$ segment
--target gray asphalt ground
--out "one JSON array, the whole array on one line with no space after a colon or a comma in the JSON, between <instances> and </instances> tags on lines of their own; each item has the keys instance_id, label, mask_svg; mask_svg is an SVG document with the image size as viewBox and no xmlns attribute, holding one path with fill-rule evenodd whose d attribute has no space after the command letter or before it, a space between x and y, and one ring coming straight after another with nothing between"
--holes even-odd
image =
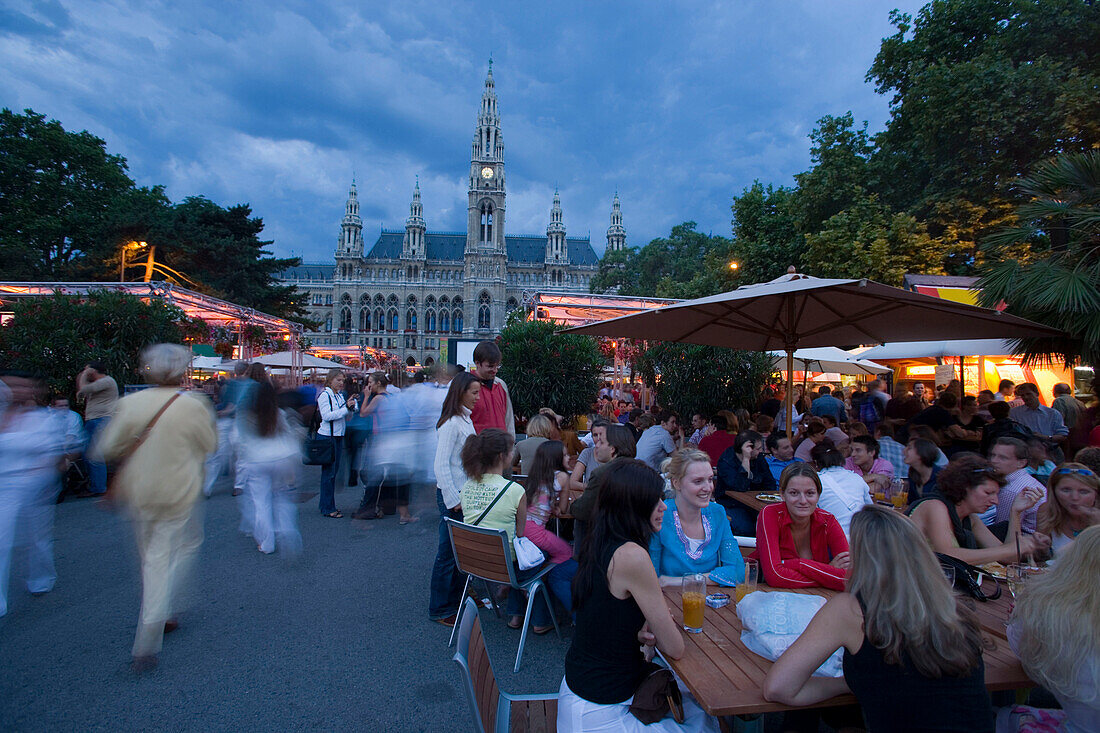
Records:
<instances>
[{"instance_id":1,"label":"gray asphalt ground","mask_svg":"<svg viewBox=\"0 0 1100 733\"><path fill-rule=\"evenodd\" d=\"M305 552L296 559L258 553L252 540L238 531L239 512L225 477L205 503L205 539L177 631L166 638L158 669L139 678L129 672L130 651L140 603L140 576L131 526L125 516L101 510L93 500L68 499L58 506L54 542L59 582L50 594L34 598L25 591L25 559L19 551L13 559L8 615L0 619L0 731L248 730L253 731L372 729L395 731L470 731L470 712L447 641L450 630L427 620L428 583L437 543L438 514L433 493L414 490L411 508L422 521L400 527L395 516L370 523L320 517L315 499L298 507ZM570 634L529 637L520 674L511 674L519 635L485 609L481 619L500 686L510 692L554 693L560 682ZM348 517L358 504L361 490L337 488L337 504ZM303 486L316 489L320 469L306 467Z\"/></svg>"}]
</instances>

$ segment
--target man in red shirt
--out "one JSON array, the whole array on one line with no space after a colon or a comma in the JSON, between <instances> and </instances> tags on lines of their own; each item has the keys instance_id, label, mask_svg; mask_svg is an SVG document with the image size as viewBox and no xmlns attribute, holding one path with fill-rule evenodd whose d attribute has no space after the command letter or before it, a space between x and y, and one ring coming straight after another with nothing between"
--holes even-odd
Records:
<instances>
[{"instance_id":1,"label":"man in red shirt","mask_svg":"<svg viewBox=\"0 0 1100 733\"><path fill-rule=\"evenodd\" d=\"M710 420L710 424L716 429L711 433L703 437L699 443L699 448L708 454L712 467L716 467L723 453L727 448L732 447L736 439L736 432L729 431L726 418L722 415L715 415Z\"/></svg>"},{"instance_id":2,"label":"man in red shirt","mask_svg":"<svg viewBox=\"0 0 1100 733\"><path fill-rule=\"evenodd\" d=\"M496 375L503 357L499 348L494 341L482 341L474 348L473 357L475 368L472 372L482 383L480 396L471 413L471 420L477 433L487 428L498 428L506 431L515 437L515 424L512 404L506 383Z\"/></svg>"}]
</instances>

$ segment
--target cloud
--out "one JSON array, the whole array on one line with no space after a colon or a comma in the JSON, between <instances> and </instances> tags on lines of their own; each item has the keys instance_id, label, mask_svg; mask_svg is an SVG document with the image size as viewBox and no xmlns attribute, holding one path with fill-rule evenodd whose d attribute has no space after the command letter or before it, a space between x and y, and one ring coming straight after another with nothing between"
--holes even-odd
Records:
<instances>
[{"instance_id":1,"label":"cloud","mask_svg":"<svg viewBox=\"0 0 1100 733\"><path fill-rule=\"evenodd\" d=\"M380 225L402 227L415 178L419 174L429 228L464 230L469 152L487 59L493 55L508 165L508 231L543 233L555 184L559 187L570 236L592 232L594 246L602 250L612 194L619 190L630 243L642 244L690 218L703 230L729 236L729 199L757 179L786 186L809 164L807 135L819 117L849 110L880 129L888 106L862 79L883 37L891 32L883 2L761 4L694 1L618 5L575 2L495 7L491 14L477 3L379 2L285 0L268 4L116 0L22 1L0 11L0 106L31 108L62 121L67 129L87 129L107 140L109 150L128 157L133 178L143 185L164 183L172 199L201 194L226 205L245 201L265 220L275 253L329 260L351 177L356 174L368 241Z\"/></svg>"}]
</instances>

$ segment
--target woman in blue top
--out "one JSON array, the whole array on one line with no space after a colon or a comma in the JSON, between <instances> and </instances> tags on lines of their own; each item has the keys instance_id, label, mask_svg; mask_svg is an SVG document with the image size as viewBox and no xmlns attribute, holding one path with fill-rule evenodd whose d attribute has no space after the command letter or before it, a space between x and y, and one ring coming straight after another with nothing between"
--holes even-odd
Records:
<instances>
[{"instance_id":1,"label":"woman in blue top","mask_svg":"<svg viewBox=\"0 0 1100 733\"><path fill-rule=\"evenodd\" d=\"M722 568L723 582L738 582L744 579L744 561L723 507L712 501L714 493L712 468L707 454L697 449L683 449L674 453L668 465L668 475L675 493L674 499L668 501L666 519L659 532L654 534L650 542L650 555L662 585L678 584L685 573L709 573L717 568Z\"/></svg>"}]
</instances>

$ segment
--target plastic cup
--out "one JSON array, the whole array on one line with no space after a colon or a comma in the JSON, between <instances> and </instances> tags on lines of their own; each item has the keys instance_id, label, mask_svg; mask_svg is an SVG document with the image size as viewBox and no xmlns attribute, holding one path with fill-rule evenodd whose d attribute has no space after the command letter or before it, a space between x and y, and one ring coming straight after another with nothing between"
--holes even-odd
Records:
<instances>
[{"instance_id":1,"label":"plastic cup","mask_svg":"<svg viewBox=\"0 0 1100 733\"><path fill-rule=\"evenodd\" d=\"M690 633L702 633L704 615L706 588L706 576L702 574L684 574L682 578L682 594L683 626L684 630Z\"/></svg>"}]
</instances>

